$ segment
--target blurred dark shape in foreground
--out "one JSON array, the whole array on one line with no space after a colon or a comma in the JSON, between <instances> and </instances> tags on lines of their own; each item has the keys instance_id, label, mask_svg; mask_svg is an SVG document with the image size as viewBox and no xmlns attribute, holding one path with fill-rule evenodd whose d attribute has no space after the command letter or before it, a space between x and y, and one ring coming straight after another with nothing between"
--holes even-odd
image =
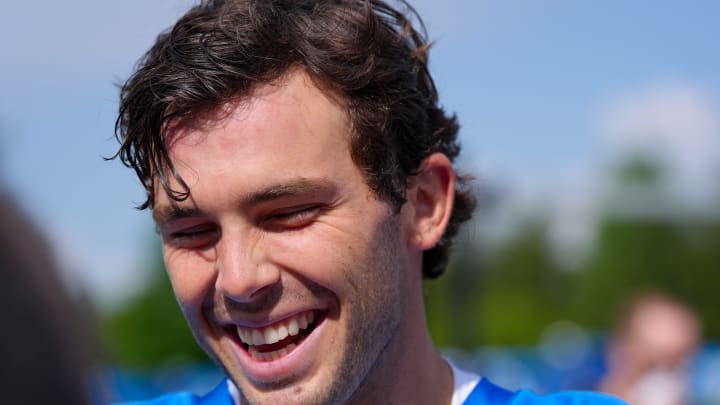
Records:
<instances>
[{"instance_id":1,"label":"blurred dark shape in foreground","mask_svg":"<svg viewBox=\"0 0 720 405\"><path fill-rule=\"evenodd\" d=\"M695 312L682 302L660 292L648 292L639 294L631 299L627 307L621 311L616 328L608 342L607 355L608 373L601 382L599 389L620 397L635 405L681 405L689 403L690 390L689 383L689 369L693 358L702 342L700 321Z\"/></svg>"},{"instance_id":2,"label":"blurred dark shape in foreground","mask_svg":"<svg viewBox=\"0 0 720 405\"><path fill-rule=\"evenodd\" d=\"M2 277L0 281L0 299L2 330L0 341L0 402L10 404L88 404L86 381L89 369L89 336L73 309L71 302L64 287L58 278L58 270L49 246L34 225L14 202L7 193L0 191L0 266Z\"/></svg>"}]
</instances>

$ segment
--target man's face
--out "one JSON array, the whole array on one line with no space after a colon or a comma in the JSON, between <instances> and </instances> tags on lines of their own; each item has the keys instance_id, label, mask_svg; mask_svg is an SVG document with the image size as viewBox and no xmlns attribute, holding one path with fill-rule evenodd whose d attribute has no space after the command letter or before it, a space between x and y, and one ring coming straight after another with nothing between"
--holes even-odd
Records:
<instances>
[{"instance_id":1,"label":"man's face","mask_svg":"<svg viewBox=\"0 0 720 405\"><path fill-rule=\"evenodd\" d=\"M178 126L172 130L166 144L173 163L192 191L189 200L172 204L164 192L158 193L153 214L161 231L165 261L177 298L197 340L238 386L243 397L253 403L323 403L345 401L391 358L400 338L410 327L406 318L409 291L407 277L416 260L410 257L403 211L396 215L388 204L377 199L349 155L350 124L345 109L316 88L306 75L297 71L288 74L280 83L259 87L247 101L228 104L217 122Z\"/></svg>"}]
</instances>

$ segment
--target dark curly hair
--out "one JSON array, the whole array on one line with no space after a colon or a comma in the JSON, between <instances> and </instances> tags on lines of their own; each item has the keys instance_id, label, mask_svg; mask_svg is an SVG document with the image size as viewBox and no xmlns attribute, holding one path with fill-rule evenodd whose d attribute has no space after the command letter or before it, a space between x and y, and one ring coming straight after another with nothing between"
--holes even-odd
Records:
<instances>
[{"instance_id":1,"label":"dark curly hair","mask_svg":"<svg viewBox=\"0 0 720 405\"><path fill-rule=\"evenodd\" d=\"M458 124L454 115L448 116L438 104L437 91L428 70L427 55L430 46L425 39L425 28L412 7L403 1L404 13L380 0L206 0L191 9L168 31L162 33L140 61L135 72L122 87L115 134L121 144L116 156L127 166L133 168L146 189L147 199L138 209L152 208L155 195L155 179L172 200L180 201L189 197L191 190L175 170L162 140L168 124L215 111L230 100L248 96L255 86L272 82L297 65L303 68L319 86L343 96L351 122L351 156L376 194L398 209L404 204L408 181L417 171L424 158L435 152L442 152L453 161L461 149L457 141ZM460 175L450 224L438 245L423 254L423 275L433 279L444 272L452 240L461 223L469 219L475 204L473 197L465 188L465 178ZM181 189L171 189L169 175L176 180ZM421 31L414 30L410 15L417 19Z\"/></svg>"}]
</instances>

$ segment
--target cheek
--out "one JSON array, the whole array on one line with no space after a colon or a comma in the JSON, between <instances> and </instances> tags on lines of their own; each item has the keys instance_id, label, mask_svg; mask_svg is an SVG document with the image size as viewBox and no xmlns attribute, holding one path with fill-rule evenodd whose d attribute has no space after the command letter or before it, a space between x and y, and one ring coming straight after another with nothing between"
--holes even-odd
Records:
<instances>
[{"instance_id":1,"label":"cheek","mask_svg":"<svg viewBox=\"0 0 720 405\"><path fill-rule=\"evenodd\" d=\"M214 283L214 272L212 264L195 254L178 252L170 252L164 251L164 259L167 272L177 299L184 312L189 315L202 306L204 300L208 298L207 295Z\"/></svg>"},{"instance_id":2,"label":"cheek","mask_svg":"<svg viewBox=\"0 0 720 405\"><path fill-rule=\"evenodd\" d=\"M361 233L353 233L343 229L321 225L292 234L284 235L277 235L269 240L274 262L285 270L297 273L300 277L334 292L339 295L343 294L348 285L347 281L351 274L353 268L358 267L365 263L366 259L368 243Z\"/></svg>"}]
</instances>

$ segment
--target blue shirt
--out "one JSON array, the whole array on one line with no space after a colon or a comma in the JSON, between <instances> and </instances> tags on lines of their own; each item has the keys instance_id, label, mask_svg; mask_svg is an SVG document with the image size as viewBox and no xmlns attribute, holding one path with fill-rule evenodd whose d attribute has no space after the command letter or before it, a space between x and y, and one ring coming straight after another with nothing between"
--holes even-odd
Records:
<instances>
[{"instance_id":1,"label":"blue shirt","mask_svg":"<svg viewBox=\"0 0 720 405\"><path fill-rule=\"evenodd\" d=\"M463 403L463 405L627 405L625 402L613 397L603 394L591 392L569 391L556 393L545 396L538 395L528 390L510 391L495 385L485 378L481 378L478 383L468 397Z\"/></svg>"},{"instance_id":2,"label":"blue shirt","mask_svg":"<svg viewBox=\"0 0 720 405\"><path fill-rule=\"evenodd\" d=\"M464 402L463 405L628 405L620 400L600 393L572 391L558 393L547 395L538 395L528 390L510 391L493 384L483 377ZM229 391L227 379L222 381L214 390L203 396L199 396L185 392L167 394L152 400L129 403L125 405L234 405L232 397Z\"/></svg>"}]
</instances>

